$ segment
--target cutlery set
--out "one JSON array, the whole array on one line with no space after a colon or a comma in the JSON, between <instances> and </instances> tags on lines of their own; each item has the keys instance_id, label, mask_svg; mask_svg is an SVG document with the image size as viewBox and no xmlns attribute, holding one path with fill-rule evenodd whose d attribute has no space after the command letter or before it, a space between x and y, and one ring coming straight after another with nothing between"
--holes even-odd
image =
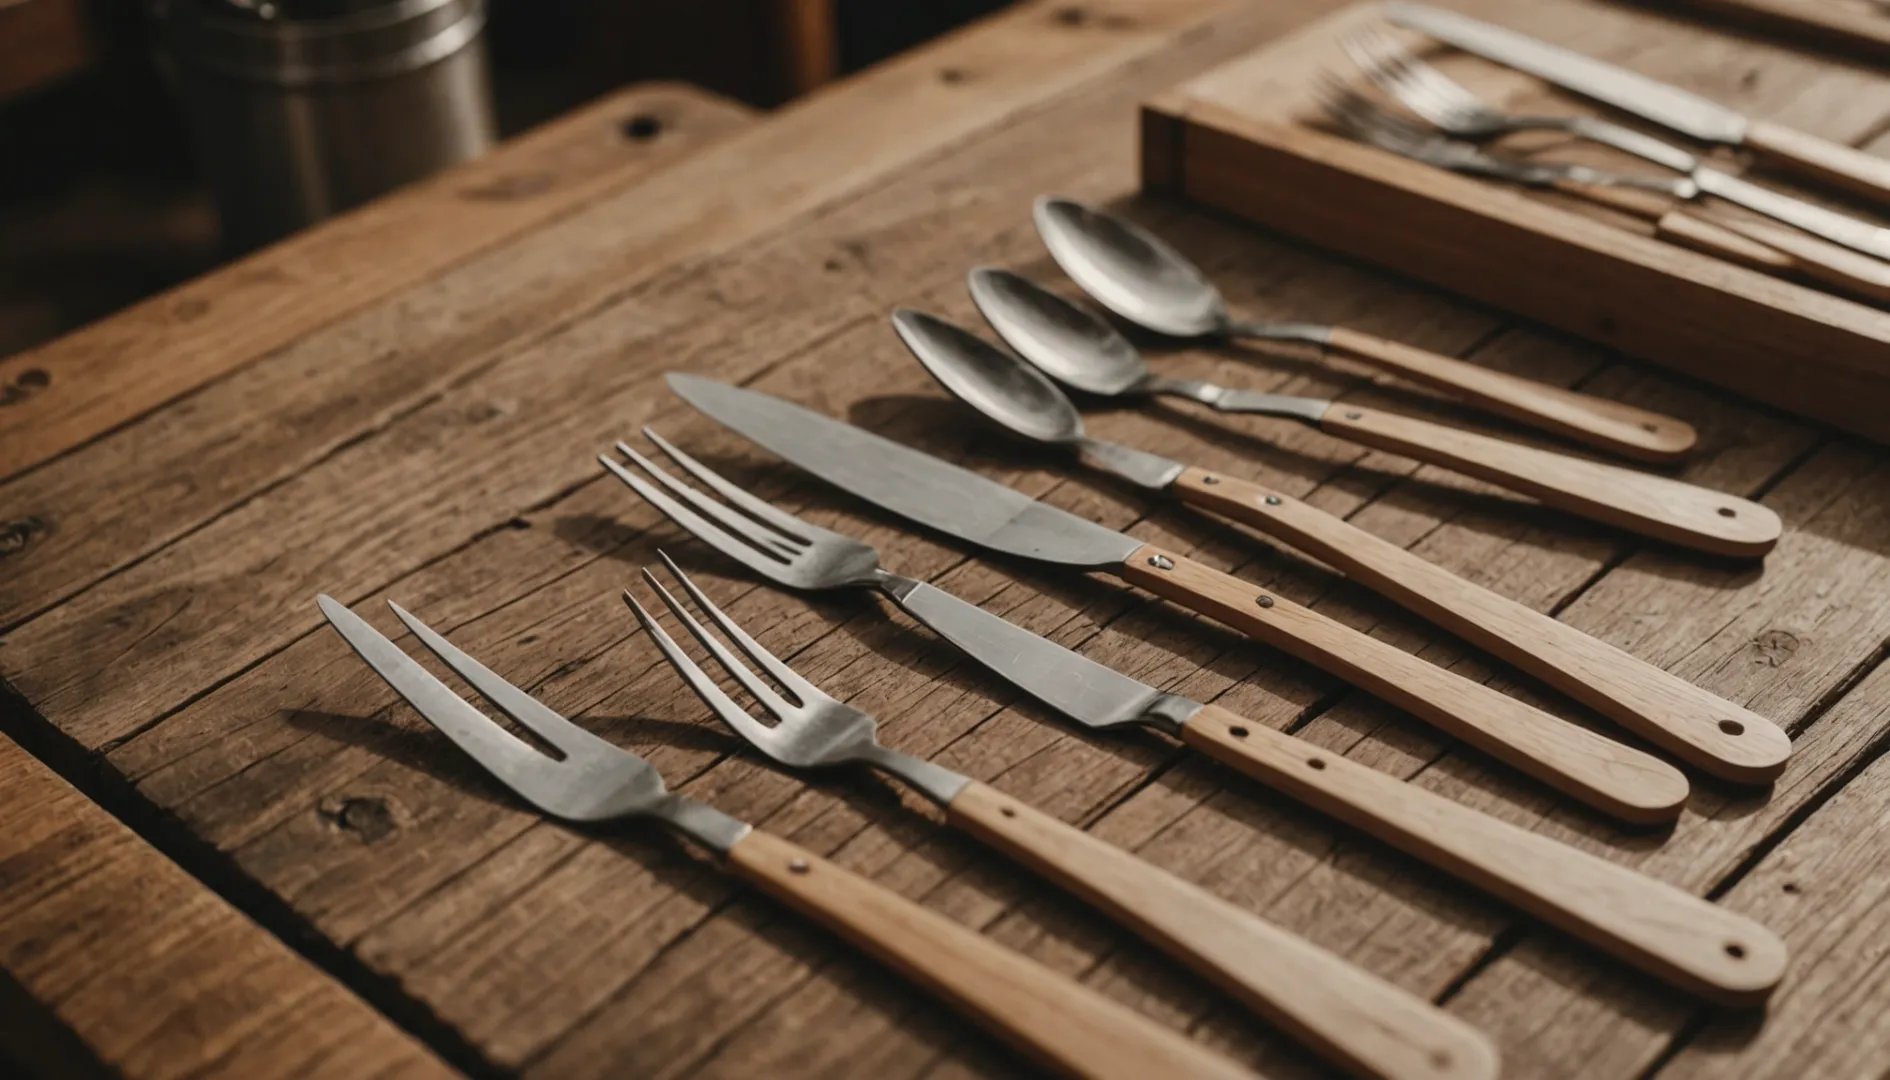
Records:
<instances>
[{"instance_id":1,"label":"cutlery set","mask_svg":"<svg viewBox=\"0 0 1890 1080\"><path fill-rule=\"evenodd\" d=\"M1064 386L1092 398L1179 397L1217 411L1289 418L1353 442L1477 477L1566 513L1721 557L1761 558L1780 538L1780 519L1760 504L1653 474L1352 404L1160 377L1115 326L1015 272L982 267L969 274L969 294L1006 348L924 311L893 313L896 335L949 393L1000 427L1122 481L1251 528L1309 556L1536 678L1646 742L1632 745L1447 670L1192 558L1089 521L926 453L774 397L690 374L670 373L668 388L691 407L801 470L915 524L996 553L1113 576L1338 676L1601 814L1638 827L1674 821L1690 788L1669 757L1726 782L1763 785L1782 773L1791 742L1773 722L1270 486L1091 436ZM1682 991L1727 1008L1760 1005L1783 978L1787 949L1773 932L1708 900L1428 791L1226 709L1146 685L883 564L877 549L762 501L647 427L648 452L623 441L598 459L607 471L684 532L763 579L796 591L873 590L984 667L1084 730L1153 729ZM711 713L761 755L787 771L862 766L892 776L942 809L944 821L1070 893L1196 972L1333 1066L1360 1077L1467 1080L1498 1075L1496 1049L1477 1029L1259 916L969 776L880 744L875 718L830 696L762 646L660 551L665 573L643 570L646 592L715 664L699 665L635 592L622 593L630 615ZM322 595L319 609L355 652L426 719L529 805L577 824L651 817L709 853L726 871L835 931L1046 1068L1081 1077L1236 1077L1250 1074L1212 1049L789 842L672 791L651 764L566 720L394 605L393 612L425 650L556 753L545 753L475 708L344 605ZM1199 269L1150 231L1066 198L1043 198L1034 217L1047 249L1073 282L1118 318L1170 337L1304 342L1562 439L1646 462L1678 461L1697 439L1683 421L1494 371L1338 326L1241 321ZM1618 81L1611 69L1449 13L1397 3L1391 19L1704 138L1738 143L1859 188L1890 184L1853 153L1708 109L1676 90ZM1366 40L1356 54L1376 85L1446 134L1427 133L1346 89L1327 102L1370 142L1459 158L1453 167L1521 180L1477 143L1536 122L1480 112L1438 85L1422 63ZM1703 191L1745 203L1837 246L1874 249L1880 232L1808 204L1788 205L1645 135L1598 121L1548 125L1665 163Z\"/></svg>"},{"instance_id":2,"label":"cutlery set","mask_svg":"<svg viewBox=\"0 0 1890 1080\"><path fill-rule=\"evenodd\" d=\"M1332 74L1322 79L1321 102L1336 128L1362 142L1434 167L1536 188L1551 188L1650 221L1661 239L1753 268L1790 276L1879 305L1890 303L1890 229L1747 180L1715 166L1691 149L1612 121L1592 116L1514 115L1492 106L1378 29L1343 40L1341 48L1388 105ZM1383 7L1388 22L1599 102L1701 143L1742 148L1760 163L1879 204L1890 202L1890 161L1776 124L1752 121L1707 99L1494 25L1421 4L1394 2ZM1515 133L1547 130L1606 147L1666 170L1664 174L1645 174L1503 155L1488 145ZM1693 205L1711 199L1743 209L1747 216L1687 211L1645 197L1648 192Z\"/></svg>"}]
</instances>

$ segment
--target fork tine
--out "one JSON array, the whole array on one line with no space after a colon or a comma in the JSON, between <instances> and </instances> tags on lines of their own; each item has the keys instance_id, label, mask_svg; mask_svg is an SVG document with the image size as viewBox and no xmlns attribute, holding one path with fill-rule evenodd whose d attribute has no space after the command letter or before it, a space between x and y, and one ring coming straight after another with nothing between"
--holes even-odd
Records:
<instances>
[{"instance_id":1,"label":"fork tine","mask_svg":"<svg viewBox=\"0 0 1890 1080\"><path fill-rule=\"evenodd\" d=\"M535 804L532 781L551 760L469 704L350 609L324 594L316 598L323 615L357 654L427 721L508 787Z\"/></svg>"},{"instance_id":2,"label":"fork tine","mask_svg":"<svg viewBox=\"0 0 1890 1080\"><path fill-rule=\"evenodd\" d=\"M567 720L450 643L417 618L390 600L388 605L421 643L506 715L536 733L570 758L614 749L614 745Z\"/></svg>"},{"instance_id":3,"label":"fork tine","mask_svg":"<svg viewBox=\"0 0 1890 1080\"><path fill-rule=\"evenodd\" d=\"M676 479L632 447L619 440L614 447L676 498L688 504L700 514L720 525L724 530L748 540L753 544L785 560L790 559L809 542L804 539L783 535L760 523L737 513Z\"/></svg>"},{"instance_id":4,"label":"fork tine","mask_svg":"<svg viewBox=\"0 0 1890 1080\"><path fill-rule=\"evenodd\" d=\"M657 553L671 574L688 593L696 605L754 662L797 697L803 705L830 697L763 647L711 601L665 552L659 549ZM656 585L647 568L644 573Z\"/></svg>"},{"instance_id":5,"label":"fork tine","mask_svg":"<svg viewBox=\"0 0 1890 1080\"><path fill-rule=\"evenodd\" d=\"M785 563L779 555L759 549L744 537L732 534L635 474L611 457L600 454L598 461L646 501L650 503L677 525L711 547L765 577L783 584L793 584L785 576Z\"/></svg>"},{"instance_id":6,"label":"fork tine","mask_svg":"<svg viewBox=\"0 0 1890 1080\"><path fill-rule=\"evenodd\" d=\"M623 589L622 598L644 629L650 634L665 658L696 694L717 716L731 727L743 738L757 744L771 743L778 738L777 730L761 723L733 701L676 643L628 589ZM672 611L676 611L674 599L664 596Z\"/></svg>"},{"instance_id":7,"label":"fork tine","mask_svg":"<svg viewBox=\"0 0 1890 1080\"><path fill-rule=\"evenodd\" d=\"M672 444L651 428L646 425L642 430L644 435L659 447L663 453L697 480L749 514L804 542L812 542L813 537L806 534L813 526L740 488Z\"/></svg>"},{"instance_id":8,"label":"fork tine","mask_svg":"<svg viewBox=\"0 0 1890 1080\"><path fill-rule=\"evenodd\" d=\"M788 702L764 680L745 665L719 640L715 638L655 576L647 566L641 571L645 581L689 632L743 688L759 700L766 710L779 719L785 719L798 712L797 706Z\"/></svg>"}]
</instances>

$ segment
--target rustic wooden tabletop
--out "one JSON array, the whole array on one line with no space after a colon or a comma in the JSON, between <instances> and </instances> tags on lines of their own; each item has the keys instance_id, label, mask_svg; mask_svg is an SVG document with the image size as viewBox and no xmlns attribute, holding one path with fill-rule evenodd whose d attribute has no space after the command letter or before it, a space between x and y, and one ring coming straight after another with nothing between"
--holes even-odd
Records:
<instances>
[{"instance_id":1,"label":"rustic wooden tabletop","mask_svg":"<svg viewBox=\"0 0 1890 1080\"><path fill-rule=\"evenodd\" d=\"M566 714L652 760L677 787L784 834L1282 1077L1312 1071L1309 1059L1192 976L958 835L894 786L847 773L806 780L766 768L712 723L626 616L616 593L661 545L797 670L882 719L882 738L991 782L1310 937L1488 1031L1514 1077L1854 1077L1890 1073L1890 903L1890 452L1210 215L1134 194L1138 101L1340 6L1313 0L1032 2L767 118L675 86L636 87L499 152L34 352L0 362L0 728L0 1047L26 1063L134 1076L526 1074L532 1077L1017 1075L1019 1060L839 941L728 879L652 828L585 833L541 820L425 726L322 623L312 598L328 591L392 633L391 597ZM1703 432L1687 478L1763 501L1786 519L1786 538L1761 567L1656 547L1280 421L1211 417L1181 405L1096 414L1098 434L1274 484L1779 721L1795 736L1795 757L1771 790L1731 790L1703 780L1672 831L1626 833L1330 678L1118 584L967 553L808 480L679 405L660 374L682 368L776 393L961 461L1059 505L1235 571L1405 648L1572 716L1579 710L1329 573L1246 533L1070 469L973 423L908 357L885 320L902 303L973 321L962 275L984 262L1058 280L1028 222L1030 197L1052 190L1120 207L1201 260L1246 313L1333 321L1671 413ZM1763 1014L1715 1013L1158 737L1086 739L873 599L793 596L734 571L602 476L593 455L646 424L817 522L842 522L899 566L1146 681L1229 706L1387 772L1710 896L1775 928L1794 950L1787 980ZM1872 149L1890 128L1890 78L1841 62L1594 0L1452 0L1778 120ZM1367 400L1472 424L1477 417L1318 362L1182 349L1161 370Z\"/></svg>"}]
</instances>

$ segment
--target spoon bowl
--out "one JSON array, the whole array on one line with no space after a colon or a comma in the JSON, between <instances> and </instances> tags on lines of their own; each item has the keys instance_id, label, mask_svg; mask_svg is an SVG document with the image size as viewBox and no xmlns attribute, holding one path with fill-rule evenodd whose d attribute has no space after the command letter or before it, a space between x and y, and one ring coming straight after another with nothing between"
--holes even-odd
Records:
<instances>
[{"instance_id":1,"label":"spoon bowl","mask_svg":"<svg viewBox=\"0 0 1890 1080\"><path fill-rule=\"evenodd\" d=\"M1160 333L1183 338L1218 335L1227 332L1231 319L1221 293L1190 260L1148 231L1122 219L1066 198L1046 195L1035 200L1034 217L1039 233L1055 261L1084 291L1120 317Z\"/></svg>"},{"instance_id":2,"label":"spoon bowl","mask_svg":"<svg viewBox=\"0 0 1890 1080\"><path fill-rule=\"evenodd\" d=\"M1079 446L1087 441L1082 418L1069 398L1046 375L960 327L918 310L901 308L892 315L895 329L910 351L941 384L980 413L1021 436L1034 441Z\"/></svg>"},{"instance_id":3,"label":"spoon bowl","mask_svg":"<svg viewBox=\"0 0 1890 1080\"><path fill-rule=\"evenodd\" d=\"M970 272L968 287L983 316L1000 337L1029 363L1065 385L1099 396L1113 396L1137 391L1151 376L1150 368L1133 344L1112 326L1060 296L1012 272L984 266Z\"/></svg>"}]
</instances>

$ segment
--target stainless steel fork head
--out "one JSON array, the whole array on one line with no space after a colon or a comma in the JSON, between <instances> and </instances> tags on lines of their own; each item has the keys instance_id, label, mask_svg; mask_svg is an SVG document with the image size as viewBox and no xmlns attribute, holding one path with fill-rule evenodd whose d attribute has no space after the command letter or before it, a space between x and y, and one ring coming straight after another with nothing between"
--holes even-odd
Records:
<instances>
[{"instance_id":1,"label":"stainless steel fork head","mask_svg":"<svg viewBox=\"0 0 1890 1080\"><path fill-rule=\"evenodd\" d=\"M600 822L632 817L658 818L717 853L724 853L749 831L749 826L707 806L668 792L660 774L649 762L582 729L492 672L396 604L389 605L418 641L504 713L554 746L564 757L556 759L520 739L466 702L350 609L324 594L317 603L326 618L360 657L427 720L519 796L549 815L576 822Z\"/></svg>"},{"instance_id":2,"label":"stainless steel fork head","mask_svg":"<svg viewBox=\"0 0 1890 1080\"><path fill-rule=\"evenodd\" d=\"M969 781L963 776L879 745L875 720L867 713L827 695L758 643L714 603L665 553L658 553L673 578L737 649L787 692L785 696L747 666L714 635L710 633L647 567L642 576L672 614L729 675L773 717L774 724L764 724L726 694L673 640L627 588L622 598L668 660L710 709L739 735L776 761L794 767L824 767L863 762L899 776L942 805L949 804Z\"/></svg>"},{"instance_id":3,"label":"stainless steel fork head","mask_svg":"<svg viewBox=\"0 0 1890 1080\"><path fill-rule=\"evenodd\" d=\"M675 479L629 445L619 441L614 448L636 468L606 454L598 458L606 469L682 528L724 554L779 584L811 590L845 587L878 587L887 579L876 550L869 545L801 520L742 490L646 427L642 432L674 463L732 507Z\"/></svg>"},{"instance_id":4,"label":"stainless steel fork head","mask_svg":"<svg viewBox=\"0 0 1890 1080\"><path fill-rule=\"evenodd\" d=\"M1553 117L1513 117L1488 104L1414 54L1384 32L1376 29L1346 38L1341 44L1351 59L1377 87L1432 125L1461 137L1476 139L1494 137L1521 130L1560 125Z\"/></svg>"}]
</instances>

